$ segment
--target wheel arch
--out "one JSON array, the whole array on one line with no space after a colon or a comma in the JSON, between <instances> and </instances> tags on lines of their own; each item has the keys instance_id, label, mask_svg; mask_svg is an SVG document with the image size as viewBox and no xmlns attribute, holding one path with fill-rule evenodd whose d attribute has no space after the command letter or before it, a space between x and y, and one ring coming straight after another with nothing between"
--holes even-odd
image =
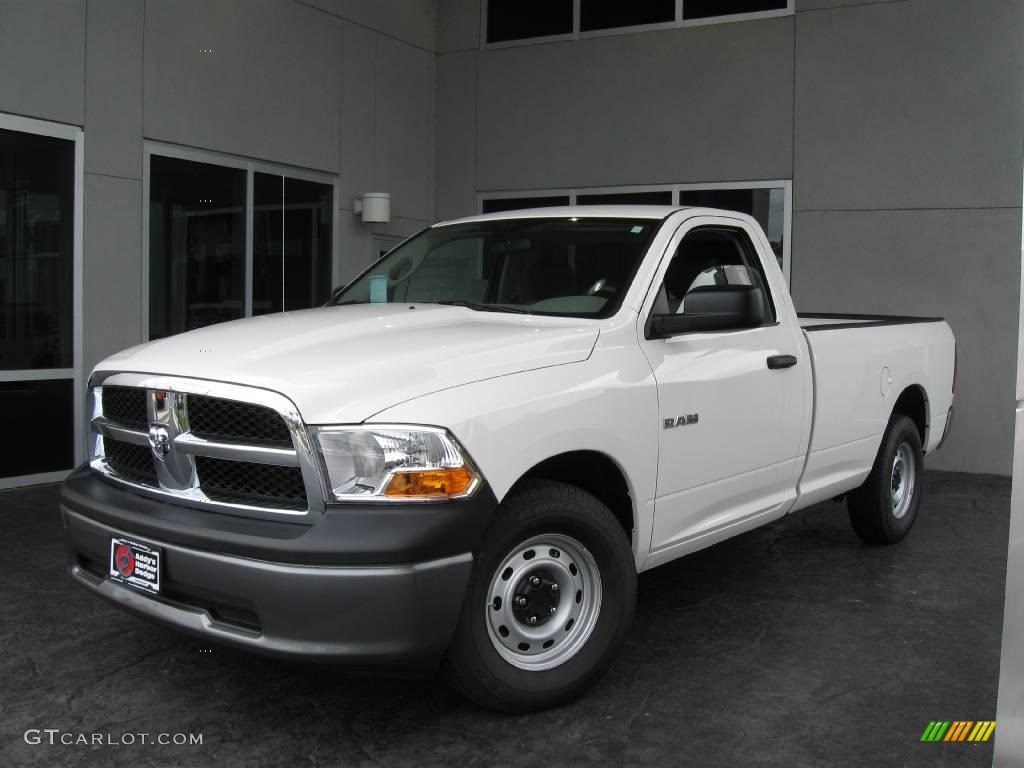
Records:
<instances>
[{"instance_id":1,"label":"wheel arch","mask_svg":"<svg viewBox=\"0 0 1024 768\"><path fill-rule=\"evenodd\" d=\"M911 419L917 428L921 441L922 449L926 451L928 443L928 437L930 425L930 416L929 401L924 387L919 384L912 384L903 389L893 406L892 415L903 415Z\"/></svg>"},{"instance_id":2,"label":"wheel arch","mask_svg":"<svg viewBox=\"0 0 1024 768\"><path fill-rule=\"evenodd\" d=\"M509 490L509 494L514 493L524 482L534 479L554 480L575 486L591 494L606 505L619 522L628 538L633 542L637 528L637 510L627 477L621 466L608 454L594 450L574 450L553 455L535 464L518 478Z\"/></svg>"}]
</instances>

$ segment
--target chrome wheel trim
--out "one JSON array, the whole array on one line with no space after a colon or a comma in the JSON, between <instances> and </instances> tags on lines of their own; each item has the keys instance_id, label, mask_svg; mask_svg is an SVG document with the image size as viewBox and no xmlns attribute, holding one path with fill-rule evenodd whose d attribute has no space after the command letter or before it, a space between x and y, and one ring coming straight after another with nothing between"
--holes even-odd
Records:
<instances>
[{"instance_id":1,"label":"chrome wheel trim","mask_svg":"<svg viewBox=\"0 0 1024 768\"><path fill-rule=\"evenodd\" d=\"M597 623L602 603L602 583L596 560L585 546L571 536L551 533L532 537L509 552L492 576L484 608L488 633L494 648L505 661L520 669L531 671L549 670L564 664L584 646ZM536 614L539 623L533 626L521 619L524 612L529 613L529 601L525 607L516 605L516 597L524 597L523 591L534 577L543 585L557 584L557 605L549 605L547 617Z\"/></svg>"},{"instance_id":2,"label":"chrome wheel trim","mask_svg":"<svg viewBox=\"0 0 1024 768\"><path fill-rule=\"evenodd\" d=\"M906 515L910 508L916 488L916 467L913 451L908 442L899 444L891 469L890 484L890 501L892 514L897 519L901 519Z\"/></svg>"}]
</instances>

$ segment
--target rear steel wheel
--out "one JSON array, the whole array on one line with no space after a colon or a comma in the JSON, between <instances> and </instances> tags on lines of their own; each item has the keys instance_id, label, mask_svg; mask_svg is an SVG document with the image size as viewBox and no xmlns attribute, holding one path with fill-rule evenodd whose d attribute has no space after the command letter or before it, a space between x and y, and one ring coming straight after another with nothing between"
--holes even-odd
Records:
<instances>
[{"instance_id":1,"label":"rear steel wheel","mask_svg":"<svg viewBox=\"0 0 1024 768\"><path fill-rule=\"evenodd\" d=\"M894 414L882 439L872 470L862 486L848 495L849 516L854 532L866 542L874 544L893 544L903 539L909 532L915 521L921 500L923 481L923 457L920 434L914 422L900 414Z\"/></svg>"}]
</instances>

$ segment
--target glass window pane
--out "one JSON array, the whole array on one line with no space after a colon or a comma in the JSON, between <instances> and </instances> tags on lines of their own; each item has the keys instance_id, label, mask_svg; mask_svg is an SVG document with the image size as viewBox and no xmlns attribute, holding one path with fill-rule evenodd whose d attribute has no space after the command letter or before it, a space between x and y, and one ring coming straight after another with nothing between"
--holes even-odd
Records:
<instances>
[{"instance_id":1,"label":"glass window pane","mask_svg":"<svg viewBox=\"0 0 1024 768\"><path fill-rule=\"evenodd\" d=\"M501 199L486 199L482 201L482 213L492 213L541 207L568 206L570 202L569 196L540 196L536 197L505 198Z\"/></svg>"},{"instance_id":2,"label":"glass window pane","mask_svg":"<svg viewBox=\"0 0 1024 768\"><path fill-rule=\"evenodd\" d=\"M0 370L70 368L73 364L73 336L72 332L73 288L74 145L72 141L0 129Z\"/></svg>"},{"instance_id":3,"label":"glass window pane","mask_svg":"<svg viewBox=\"0 0 1024 768\"><path fill-rule=\"evenodd\" d=\"M672 205L672 190L667 190L659 191L593 194L577 195L577 203L581 205L639 205L643 204L656 205Z\"/></svg>"},{"instance_id":4,"label":"glass window pane","mask_svg":"<svg viewBox=\"0 0 1024 768\"><path fill-rule=\"evenodd\" d=\"M0 382L0 410L4 415L4 427L8 434L17 436L17 440L4 440L0 449L0 477L12 477L71 469L74 464L74 383L72 379Z\"/></svg>"},{"instance_id":5,"label":"glass window pane","mask_svg":"<svg viewBox=\"0 0 1024 768\"><path fill-rule=\"evenodd\" d=\"M645 0L641 2L625 3L620 0L581 0L581 18L580 25L581 31L587 31L659 23L675 21L675 0Z\"/></svg>"},{"instance_id":6,"label":"glass window pane","mask_svg":"<svg viewBox=\"0 0 1024 768\"><path fill-rule=\"evenodd\" d=\"M736 211L753 216L765 231L774 253L781 266L783 262L783 244L785 217L784 192L782 188L760 189L731 189L685 190L680 192L679 205L709 207Z\"/></svg>"},{"instance_id":7,"label":"glass window pane","mask_svg":"<svg viewBox=\"0 0 1024 768\"><path fill-rule=\"evenodd\" d=\"M713 17L778 10L785 10L787 6L787 0L684 0L683 7L683 19L700 19Z\"/></svg>"},{"instance_id":8,"label":"glass window pane","mask_svg":"<svg viewBox=\"0 0 1024 768\"><path fill-rule=\"evenodd\" d=\"M323 304L330 296L333 220L333 189L330 185L256 172L254 182L253 284L253 314L308 308ZM282 247L282 222L285 234ZM282 194L284 210L282 217Z\"/></svg>"},{"instance_id":9,"label":"glass window pane","mask_svg":"<svg viewBox=\"0 0 1024 768\"><path fill-rule=\"evenodd\" d=\"M487 41L491 43L571 33L573 25L572 17L573 7L573 0L488 0L487 9Z\"/></svg>"},{"instance_id":10,"label":"glass window pane","mask_svg":"<svg viewBox=\"0 0 1024 768\"><path fill-rule=\"evenodd\" d=\"M245 199L246 171L239 169L154 155L151 159L150 178L149 258L150 262L150 336L154 339L244 316L245 227Z\"/></svg>"}]
</instances>

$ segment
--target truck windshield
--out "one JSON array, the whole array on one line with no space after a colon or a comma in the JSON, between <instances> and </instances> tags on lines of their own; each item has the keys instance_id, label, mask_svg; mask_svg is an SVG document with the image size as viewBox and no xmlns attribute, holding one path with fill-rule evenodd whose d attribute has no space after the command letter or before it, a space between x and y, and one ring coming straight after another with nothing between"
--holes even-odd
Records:
<instances>
[{"instance_id":1,"label":"truck windshield","mask_svg":"<svg viewBox=\"0 0 1024 768\"><path fill-rule=\"evenodd\" d=\"M617 310L661 219L642 219L573 217L569 218L520 218L445 225L426 230L387 254L331 299L330 305L369 303L435 303L462 306L476 310L595 318L608 317Z\"/></svg>"}]
</instances>

